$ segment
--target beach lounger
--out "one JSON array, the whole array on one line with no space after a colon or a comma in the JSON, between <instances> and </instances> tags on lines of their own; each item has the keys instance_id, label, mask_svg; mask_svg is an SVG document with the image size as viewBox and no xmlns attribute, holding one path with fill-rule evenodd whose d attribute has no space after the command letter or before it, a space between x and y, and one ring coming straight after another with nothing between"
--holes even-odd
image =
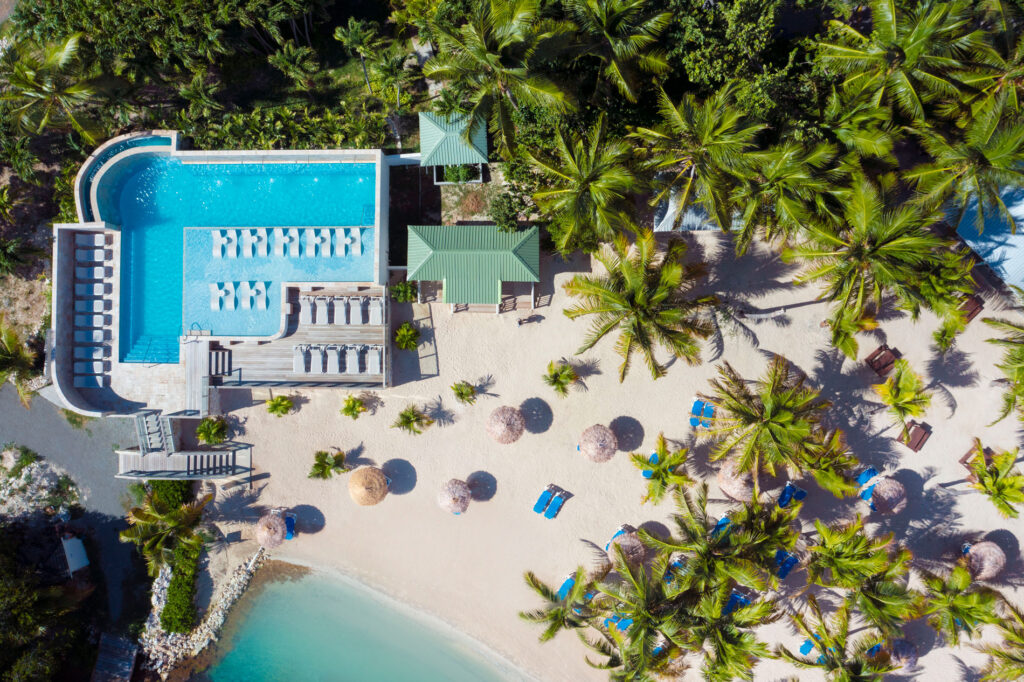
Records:
<instances>
[{"instance_id":1,"label":"beach lounger","mask_svg":"<svg viewBox=\"0 0 1024 682\"><path fill-rule=\"evenodd\" d=\"M659 458L657 452L651 454L648 460L649 464L655 465L659 462ZM644 469L642 472L642 476L646 479L652 478L653 474L653 470Z\"/></svg>"},{"instance_id":2,"label":"beach lounger","mask_svg":"<svg viewBox=\"0 0 1024 682\"><path fill-rule=\"evenodd\" d=\"M869 657L873 657L877 655L881 652L882 648L882 643L880 642L873 645L873 646L866 650L865 654Z\"/></svg>"},{"instance_id":3,"label":"beach lounger","mask_svg":"<svg viewBox=\"0 0 1024 682\"><path fill-rule=\"evenodd\" d=\"M552 499L544 512L544 517L547 519L554 519L559 513L566 499L564 491L558 490Z\"/></svg>"},{"instance_id":4,"label":"beach lounger","mask_svg":"<svg viewBox=\"0 0 1024 682\"><path fill-rule=\"evenodd\" d=\"M223 302L226 292L220 284L216 283L209 283L210 299L210 309L216 311L220 310L223 306Z\"/></svg>"},{"instance_id":5,"label":"beach lounger","mask_svg":"<svg viewBox=\"0 0 1024 682\"><path fill-rule=\"evenodd\" d=\"M306 373L306 349L302 346L293 346L293 373Z\"/></svg>"},{"instance_id":6,"label":"beach lounger","mask_svg":"<svg viewBox=\"0 0 1024 682\"><path fill-rule=\"evenodd\" d=\"M340 349L336 346L328 346L325 350L327 360L326 361L326 372L329 374L341 374L340 361Z\"/></svg>"},{"instance_id":7,"label":"beach lounger","mask_svg":"<svg viewBox=\"0 0 1024 682\"><path fill-rule=\"evenodd\" d=\"M348 302L349 315L348 318L350 324L355 324L360 325L364 323L363 316L363 300L358 297L349 297Z\"/></svg>"},{"instance_id":8,"label":"beach lounger","mask_svg":"<svg viewBox=\"0 0 1024 682\"><path fill-rule=\"evenodd\" d=\"M254 307L258 310L266 310L268 306L269 298L268 290L269 282L262 282L258 281L249 283L249 287L254 301Z\"/></svg>"},{"instance_id":9,"label":"beach lounger","mask_svg":"<svg viewBox=\"0 0 1024 682\"><path fill-rule=\"evenodd\" d=\"M575 573L566 578L565 580L559 588L557 594L559 600L564 600L575 585Z\"/></svg>"},{"instance_id":10,"label":"beach lounger","mask_svg":"<svg viewBox=\"0 0 1024 682\"><path fill-rule=\"evenodd\" d=\"M923 424L912 420L908 425L908 434L905 438L902 432L895 439L904 444L913 452L919 452L930 437L931 433Z\"/></svg>"},{"instance_id":11,"label":"beach lounger","mask_svg":"<svg viewBox=\"0 0 1024 682\"><path fill-rule=\"evenodd\" d=\"M810 639L806 639L801 645L799 649L800 654L805 656L809 655L814 648L814 643Z\"/></svg>"},{"instance_id":12,"label":"beach lounger","mask_svg":"<svg viewBox=\"0 0 1024 682\"><path fill-rule=\"evenodd\" d=\"M106 260L106 251L103 249L88 249L78 248L75 252L75 260L79 263L102 262Z\"/></svg>"},{"instance_id":13,"label":"beach lounger","mask_svg":"<svg viewBox=\"0 0 1024 682\"><path fill-rule=\"evenodd\" d=\"M676 577L676 573L685 569L685 563L682 561L677 559L672 561L668 566L664 576L663 581L667 584L671 583Z\"/></svg>"},{"instance_id":14,"label":"beach lounger","mask_svg":"<svg viewBox=\"0 0 1024 682\"><path fill-rule=\"evenodd\" d=\"M362 234L361 228L348 228L346 231L346 242L347 252L351 255L358 256L362 254L361 232Z\"/></svg>"},{"instance_id":15,"label":"beach lounger","mask_svg":"<svg viewBox=\"0 0 1024 682\"><path fill-rule=\"evenodd\" d=\"M107 377L102 375L83 375L81 376L75 376L73 380L73 386L76 388L104 388L106 385Z\"/></svg>"},{"instance_id":16,"label":"beach lounger","mask_svg":"<svg viewBox=\"0 0 1024 682\"><path fill-rule=\"evenodd\" d=\"M105 370L105 363L102 361L80 361L78 362L74 362L73 369L75 375L94 375L103 374Z\"/></svg>"},{"instance_id":17,"label":"beach lounger","mask_svg":"<svg viewBox=\"0 0 1024 682\"><path fill-rule=\"evenodd\" d=\"M296 534L296 518L295 514L289 513L284 515L286 530L285 540L293 540Z\"/></svg>"},{"instance_id":18,"label":"beach lounger","mask_svg":"<svg viewBox=\"0 0 1024 682\"><path fill-rule=\"evenodd\" d=\"M876 507L871 500L873 495L873 491L875 487L875 484L872 484L860 491L859 495L860 499L861 499L868 503L869 506L872 511L877 511Z\"/></svg>"},{"instance_id":19,"label":"beach lounger","mask_svg":"<svg viewBox=\"0 0 1024 682\"><path fill-rule=\"evenodd\" d=\"M326 325L328 322L328 305L327 307L328 298L321 296L319 296L314 299L315 312L314 319L314 325Z\"/></svg>"},{"instance_id":20,"label":"beach lounger","mask_svg":"<svg viewBox=\"0 0 1024 682\"><path fill-rule=\"evenodd\" d=\"M268 256L269 240L268 230L265 228L257 228L254 235L256 250L256 255L260 257L264 257Z\"/></svg>"},{"instance_id":21,"label":"beach lounger","mask_svg":"<svg viewBox=\"0 0 1024 682\"><path fill-rule=\"evenodd\" d=\"M691 412L691 416L689 420L691 427L697 428L700 424L700 420L702 416L704 407L704 401L695 398L692 405Z\"/></svg>"},{"instance_id":22,"label":"beach lounger","mask_svg":"<svg viewBox=\"0 0 1024 682\"><path fill-rule=\"evenodd\" d=\"M103 283L77 283L75 286L75 297L101 297L110 292L110 285Z\"/></svg>"},{"instance_id":23,"label":"beach lounger","mask_svg":"<svg viewBox=\"0 0 1024 682\"><path fill-rule=\"evenodd\" d=\"M716 538L721 533L726 532L731 524L731 520L727 515L719 520L710 532L710 538Z\"/></svg>"},{"instance_id":24,"label":"beach lounger","mask_svg":"<svg viewBox=\"0 0 1024 682\"><path fill-rule=\"evenodd\" d=\"M317 238L315 230L311 229L304 229L302 232L302 240L305 246L303 253L305 257L316 257Z\"/></svg>"},{"instance_id":25,"label":"beach lounger","mask_svg":"<svg viewBox=\"0 0 1024 682\"><path fill-rule=\"evenodd\" d=\"M707 401L703 408L703 417L701 420L701 425L706 428L710 428L715 414L715 406Z\"/></svg>"},{"instance_id":26,"label":"beach lounger","mask_svg":"<svg viewBox=\"0 0 1024 682\"><path fill-rule=\"evenodd\" d=\"M74 342L77 344L97 344L109 340L108 335L108 330L102 329L93 329L89 330L75 330L74 335Z\"/></svg>"},{"instance_id":27,"label":"beach lounger","mask_svg":"<svg viewBox=\"0 0 1024 682\"><path fill-rule=\"evenodd\" d=\"M608 551L613 541L618 537L624 534L629 531L629 526L625 525L621 525L615 532L605 547L605 551Z\"/></svg>"},{"instance_id":28,"label":"beach lounger","mask_svg":"<svg viewBox=\"0 0 1024 682\"><path fill-rule=\"evenodd\" d=\"M308 325L312 323L312 304L310 298L307 296L299 296L300 310L299 323Z\"/></svg>"},{"instance_id":29,"label":"beach lounger","mask_svg":"<svg viewBox=\"0 0 1024 682\"><path fill-rule=\"evenodd\" d=\"M784 580L795 566L799 563L797 557L784 550L778 549L775 556L774 562L777 567L776 576L780 579Z\"/></svg>"},{"instance_id":30,"label":"beach lounger","mask_svg":"<svg viewBox=\"0 0 1024 682\"><path fill-rule=\"evenodd\" d=\"M378 326L383 324L383 300L380 298L373 298L369 300L368 309L368 323L371 325L376 325Z\"/></svg>"},{"instance_id":31,"label":"beach lounger","mask_svg":"<svg viewBox=\"0 0 1024 682\"><path fill-rule=\"evenodd\" d=\"M360 374L359 351L358 347L354 346L346 346L345 363L345 374Z\"/></svg>"},{"instance_id":32,"label":"beach lounger","mask_svg":"<svg viewBox=\"0 0 1024 682\"><path fill-rule=\"evenodd\" d=\"M232 282L226 282L221 284L225 292L223 300L223 308L226 310L235 310L236 306L236 295L235 284Z\"/></svg>"},{"instance_id":33,"label":"beach lounger","mask_svg":"<svg viewBox=\"0 0 1024 682\"><path fill-rule=\"evenodd\" d=\"M382 347L378 346L372 346L367 351L367 366L366 373L372 375L377 375L382 373Z\"/></svg>"},{"instance_id":34,"label":"beach lounger","mask_svg":"<svg viewBox=\"0 0 1024 682\"><path fill-rule=\"evenodd\" d=\"M557 487L551 484L540 494L533 508L533 512L540 514L546 509L557 489Z\"/></svg>"},{"instance_id":35,"label":"beach lounger","mask_svg":"<svg viewBox=\"0 0 1024 682\"><path fill-rule=\"evenodd\" d=\"M91 346L79 345L74 347L73 355L76 360L102 360L105 356L106 348L102 346Z\"/></svg>"},{"instance_id":36,"label":"beach lounger","mask_svg":"<svg viewBox=\"0 0 1024 682\"><path fill-rule=\"evenodd\" d=\"M75 312L80 313L90 313L97 314L106 312L106 301L102 299L81 299L75 301Z\"/></svg>"},{"instance_id":37,"label":"beach lounger","mask_svg":"<svg viewBox=\"0 0 1024 682\"><path fill-rule=\"evenodd\" d=\"M751 605L751 601L736 591L730 593L729 598L722 611L723 615L728 614L737 608L740 608Z\"/></svg>"},{"instance_id":38,"label":"beach lounger","mask_svg":"<svg viewBox=\"0 0 1024 682\"><path fill-rule=\"evenodd\" d=\"M806 497L807 493L790 482L787 481L778 499L777 503L780 508L784 508L790 504L794 500L801 501Z\"/></svg>"},{"instance_id":39,"label":"beach lounger","mask_svg":"<svg viewBox=\"0 0 1024 682\"><path fill-rule=\"evenodd\" d=\"M895 362L900 356L899 352L883 344L874 351L865 359L865 363L880 377L885 377L892 371Z\"/></svg>"},{"instance_id":40,"label":"beach lounger","mask_svg":"<svg viewBox=\"0 0 1024 682\"><path fill-rule=\"evenodd\" d=\"M347 324L348 311L347 310L347 300L345 297L335 296L332 300L333 315L332 320L333 325L338 326L343 326Z\"/></svg>"},{"instance_id":41,"label":"beach lounger","mask_svg":"<svg viewBox=\"0 0 1024 682\"><path fill-rule=\"evenodd\" d=\"M322 346L311 346L309 350L310 352L310 365L309 374L324 374L324 352Z\"/></svg>"},{"instance_id":42,"label":"beach lounger","mask_svg":"<svg viewBox=\"0 0 1024 682\"><path fill-rule=\"evenodd\" d=\"M79 247L87 247L100 248L105 245L105 234L101 232L89 232L85 233L79 233L75 235L75 245Z\"/></svg>"},{"instance_id":43,"label":"beach lounger","mask_svg":"<svg viewBox=\"0 0 1024 682\"><path fill-rule=\"evenodd\" d=\"M983 299L976 294L972 294L964 299L959 308L964 314L966 323L972 321L984 308Z\"/></svg>"},{"instance_id":44,"label":"beach lounger","mask_svg":"<svg viewBox=\"0 0 1024 682\"><path fill-rule=\"evenodd\" d=\"M251 258L255 253L255 249L256 237L254 231L250 229L239 230L240 234L241 254L242 258Z\"/></svg>"},{"instance_id":45,"label":"beach lounger","mask_svg":"<svg viewBox=\"0 0 1024 682\"><path fill-rule=\"evenodd\" d=\"M74 326L86 328L101 328L109 325L109 316L98 314L91 315L85 314L76 314L74 317Z\"/></svg>"},{"instance_id":46,"label":"beach lounger","mask_svg":"<svg viewBox=\"0 0 1024 682\"><path fill-rule=\"evenodd\" d=\"M75 275L77 280L102 280L110 276L112 272L110 268L101 266L91 267L87 267L80 266L75 268Z\"/></svg>"},{"instance_id":47,"label":"beach lounger","mask_svg":"<svg viewBox=\"0 0 1024 682\"><path fill-rule=\"evenodd\" d=\"M855 481L860 488L873 478L879 475L879 473L874 467L868 467L859 473Z\"/></svg>"}]
</instances>

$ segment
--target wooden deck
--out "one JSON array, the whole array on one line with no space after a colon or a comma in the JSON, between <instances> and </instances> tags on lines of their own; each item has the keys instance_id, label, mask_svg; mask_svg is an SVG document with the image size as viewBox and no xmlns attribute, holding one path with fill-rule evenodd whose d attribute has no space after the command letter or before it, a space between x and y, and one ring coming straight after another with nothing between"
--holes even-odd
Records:
<instances>
[{"instance_id":1,"label":"wooden deck","mask_svg":"<svg viewBox=\"0 0 1024 682\"><path fill-rule=\"evenodd\" d=\"M184 362L186 373L186 411L205 417L208 412L209 364L210 357L209 342L201 337L189 340L183 344L184 356Z\"/></svg>"}]
</instances>

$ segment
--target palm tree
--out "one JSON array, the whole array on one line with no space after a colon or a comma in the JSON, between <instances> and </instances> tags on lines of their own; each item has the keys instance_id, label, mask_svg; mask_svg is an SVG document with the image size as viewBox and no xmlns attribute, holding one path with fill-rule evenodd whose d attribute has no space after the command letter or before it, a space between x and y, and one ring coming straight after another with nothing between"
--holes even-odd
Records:
<instances>
[{"instance_id":1,"label":"palm tree","mask_svg":"<svg viewBox=\"0 0 1024 682\"><path fill-rule=\"evenodd\" d=\"M945 134L926 127L914 129L931 160L904 173L904 177L916 184L923 201L940 205L951 199L959 207L954 225L959 225L967 209L973 205L976 209L975 226L979 234L983 231L986 218L994 213L999 221L1015 230L1016 223L1001 197L1001 192L1007 188L1024 186L1024 127L1009 122L994 128L984 119L976 118L961 132Z\"/></svg>"},{"instance_id":2,"label":"palm tree","mask_svg":"<svg viewBox=\"0 0 1024 682\"><path fill-rule=\"evenodd\" d=\"M848 169L856 171L868 158L890 160L894 142L892 115L886 108L876 105L863 95L855 95L833 89L822 112L822 127L824 132L832 135L836 143L846 150L843 162Z\"/></svg>"},{"instance_id":3,"label":"palm tree","mask_svg":"<svg viewBox=\"0 0 1024 682\"><path fill-rule=\"evenodd\" d=\"M169 507L150 491L140 506L131 508L126 517L129 527L120 532L120 541L135 543L146 562L150 576L155 577L163 566L171 564L176 546L199 548L204 543L203 535L198 529L204 508L213 497L208 495L198 500L184 503L179 507Z\"/></svg>"},{"instance_id":4,"label":"palm tree","mask_svg":"<svg viewBox=\"0 0 1024 682\"><path fill-rule=\"evenodd\" d=\"M814 522L819 536L816 542L808 547L809 557L806 565L809 583L846 588L855 588L867 579L887 571L893 562L889 552L892 540L891 535L883 538L870 538L866 535L861 518L858 514L854 522L836 526L825 526L819 519ZM896 557L901 560L903 555L901 550Z\"/></svg>"},{"instance_id":5,"label":"palm tree","mask_svg":"<svg viewBox=\"0 0 1024 682\"><path fill-rule=\"evenodd\" d=\"M11 50L11 57L0 61L0 75L6 84L0 87L0 101L11 102L11 113L19 128L26 133L39 134L48 128L61 129L69 127L78 133L88 144L96 144L95 126L78 112L94 100L95 90L84 73L78 52L81 34L73 34L61 43L41 45L28 41L18 42Z\"/></svg>"},{"instance_id":6,"label":"palm tree","mask_svg":"<svg viewBox=\"0 0 1024 682\"><path fill-rule=\"evenodd\" d=\"M1016 682L1024 678L1024 612L1009 602L1004 601L1003 606L1009 617L1000 620L998 625L1004 640L999 645L991 644L974 647L991 658L982 670L983 675L981 679L984 682Z\"/></svg>"},{"instance_id":7,"label":"palm tree","mask_svg":"<svg viewBox=\"0 0 1024 682\"><path fill-rule=\"evenodd\" d=\"M1020 515L1014 504L1024 504L1024 476L1019 469L1013 468L1020 449L994 453L990 463L986 463L983 449L980 442L976 438L975 443L976 456L969 463L975 480L971 483L972 487L986 495L1004 518L1016 518Z\"/></svg>"},{"instance_id":8,"label":"palm tree","mask_svg":"<svg viewBox=\"0 0 1024 682\"><path fill-rule=\"evenodd\" d=\"M409 322L403 322L395 331L394 340L396 347L402 350L415 351L418 346L420 337L420 331Z\"/></svg>"},{"instance_id":9,"label":"palm tree","mask_svg":"<svg viewBox=\"0 0 1024 682\"><path fill-rule=\"evenodd\" d=\"M583 36L580 54L599 57L604 66L601 74L630 102L637 102L637 87L640 73L658 74L668 69L668 63L660 50L655 49L657 39L671 19L671 12L652 14L647 11L647 0L566 0L565 9Z\"/></svg>"},{"instance_id":10,"label":"palm tree","mask_svg":"<svg viewBox=\"0 0 1024 682\"><path fill-rule=\"evenodd\" d=\"M392 426L392 428L397 428L416 435L421 434L424 430L434 423L434 420L430 418L415 405L409 405L401 411Z\"/></svg>"},{"instance_id":11,"label":"palm tree","mask_svg":"<svg viewBox=\"0 0 1024 682\"><path fill-rule=\"evenodd\" d=\"M752 473L755 500L759 494L759 474L764 471L774 476L779 466L790 470L795 475L802 472L807 462L809 442L824 411L831 403L821 398L818 391L805 386L805 377L795 375L786 359L775 355L765 375L751 386L725 361L718 368L718 378L711 380L712 392L709 399L717 408L709 434L717 442L710 456L713 462L732 454L738 470Z\"/></svg>"},{"instance_id":12,"label":"palm tree","mask_svg":"<svg viewBox=\"0 0 1024 682\"><path fill-rule=\"evenodd\" d=\"M533 104L558 112L567 110L570 105L565 93L549 80L534 71L530 62L540 44L562 30L540 18L538 0L481 0L474 4L467 21L455 30L438 27L438 52L422 67L425 78L443 81L464 95L469 105L469 121L488 119L499 143L509 150L515 148L515 132L511 114L523 104Z\"/></svg>"},{"instance_id":13,"label":"palm tree","mask_svg":"<svg viewBox=\"0 0 1024 682\"><path fill-rule=\"evenodd\" d=\"M1024 32L1021 28L1022 9L1009 0L986 0L980 4L991 29L989 36L990 42L974 53L974 57L984 68L973 69L961 77L964 83L977 91L970 100L971 116L993 122L1000 120L1004 114L1017 115L1021 113L1021 96L1024 89Z\"/></svg>"},{"instance_id":14,"label":"palm tree","mask_svg":"<svg viewBox=\"0 0 1024 682\"><path fill-rule=\"evenodd\" d=\"M10 194L10 185L4 185L0 190L0 220L10 223L13 222L13 217L12 212L17 200L12 198ZM7 255L12 249L12 245L17 246L16 240L3 240L0 244L0 253ZM0 264L0 268L6 268L6 272L10 271L11 266L8 261L7 263ZM13 254L18 255L16 247Z\"/></svg>"},{"instance_id":15,"label":"palm tree","mask_svg":"<svg viewBox=\"0 0 1024 682\"><path fill-rule=\"evenodd\" d=\"M377 33L377 26L375 22L366 21L350 16L347 25L335 27L334 38L340 42L350 55L358 55L361 62L364 78L368 91L372 94L373 92L366 65L366 58L375 52L382 45Z\"/></svg>"},{"instance_id":16,"label":"palm tree","mask_svg":"<svg viewBox=\"0 0 1024 682\"><path fill-rule=\"evenodd\" d=\"M659 97L660 124L654 128L638 127L630 136L646 144L637 151L645 157L650 170L671 175L654 201L661 201L672 188L682 188L679 216L694 201L699 202L724 230L732 225L733 211L730 195L738 174L742 177L748 165L744 155L753 148L756 136L766 126L746 121L734 102L736 86L729 84L701 103L693 94L685 94L678 104L674 104L663 89Z\"/></svg>"},{"instance_id":17,"label":"palm tree","mask_svg":"<svg viewBox=\"0 0 1024 682\"><path fill-rule=\"evenodd\" d=\"M269 64L280 71L295 84L298 89L306 91L312 90L316 84L316 76L321 73L321 67L313 49L307 46L298 46L293 40L289 39L283 43L277 51L268 57Z\"/></svg>"},{"instance_id":18,"label":"palm tree","mask_svg":"<svg viewBox=\"0 0 1024 682\"><path fill-rule=\"evenodd\" d=\"M884 383L872 385L872 389L878 394L884 404L888 406L890 414L895 418L897 424L901 426L904 438L908 437L907 417L921 417L931 403L931 393L925 390L924 381L911 369L908 360L901 358L896 360L893 372Z\"/></svg>"},{"instance_id":19,"label":"palm tree","mask_svg":"<svg viewBox=\"0 0 1024 682\"><path fill-rule=\"evenodd\" d=\"M670 452L663 433L659 433L654 454L658 460L652 464L651 458L639 453L632 453L630 457L635 466L642 471L647 479L647 493L643 501L658 504L662 501L667 493L673 490L680 490L687 486L694 484L694 480L686 474L685 467L688 451L685 447Z\"/></svg>"},{"instance_id":20,"label":"palm tree","mask_svg":"<svg viewBox=\"0 0 1024 682\"><path fill-rule=\"evenodd\" d=\"M452 385L451 389L459 402L466 404L472 404L476 402L477 389L472 383L463 380Z\"/></svg>"},{"instance_id":21,"label":"palm tree","mask_svg":"<svg viewBox=\"0 0 1024 682\"><path fill-rule=\"evenodd\" d=\"M356 420L364 412L368 409L363 399L355 395L350 394L346 397L340 412L344 415Z\"/></svg>"},{"instance_id":22,"label":"palm tree","mask_svg":"<svg viewBox=\"0 0 1024 682\"><path fill-rule=\"evenodd\" d=\"M610 241L619 232L632 226L627 209L627 196L636 190L637 179L627 163L632 149L623 139L607 140L603 114L587 136L567 139L563 130L555 135L557 158L550 163L530 154L526 154L533 165L551 181L550 185L537 191L533 198L551 221L548 228L560 252L565 255L579 249L589 252L596 250L599 241Z\"/></svg>"},{"instance_id":23,"label":"palm tree","mask_svg":"<svg viewBox=\"0 0 1024 682\"><path fill-rule=\"evenodd\" d=\"M351 468L345 464L346 454L340 451L333 454L326 451L317 451L314 455L314 462L308 475L309 478L325 480L331 478L335 472L340 474L350 472Z\"/></svg>"},{"instance_id":24,"label":"palm tree","mask_svg":"<svg viewBox=\"0 0 1024 682\"><path fill-rule=\"evenodd\" d=\"M793 550L800 536L798 523L795 527L801 504L795 501L783 508L774 503L763 505L755 501L744 504L738 509L730 513L729 540L739 548L743 555L754 562L766 572L773 574L777 571L775 560L778 549Z\"/></svg>"},{"instance_id":25,"label":"palm tree","mask_svg":"<svg viewBox=\"0 0 1024 682\"><path fill-rule=\"evenodd\" d=\"M868 651L882 642L880 637L870 631L852 643L849 639L851 612L848 603L842 604L830 620L825 619L814 595L809 595L807 599L808 607L814 618L809 622L801 613L793 612L789 616L796 629L815 645L810 656L796 655L782 645L776 647L774 655L805 669L820 669L828 679L837 682L865 682L873 680L881 680L883 675L896 669L887 656L869 655Z\"/></svg>"},{"instance_id":26,"label":"palm tree","mask_svg":"<svg viewBox=\"0 0 1024 682\"><path fill-rule=\"evenodd\" d=\"M292 400L285 396L276 396L266 402L266 406L267 412L280 418L288 414L292 411L294 404Z\"/></svg>"},{"instance_id":27,"label":"palm tree","mask_svg":"<svg viewBox=\"0 0 1024 682\"><path fill-rule=\"evenodd\" d=\"M6 315L0 313L0 383L11 381L15 386L22 404L27 408L30 401L31 393L28 389L27 384L32 375L36 360L36 354L24 344L15 328L7 324Z\"/></svg>"},{"instance_id":28,"label":"palm tree","mask_svg":"<svg viewBox=\"0 0 1024 682\"><path fill-rule=\"evenodd\" d=\"M1004 337L986 339L990 343L1004 347L1002 362L996 365L1004 374L1007 387L1003 395L1003 410L996 421L999 421L1015 411L1019 413L1020 418L1024 420L1024 326L1006 319L990 318L982 318L984 323L1004 333Z\"/></svg>"},{"instance_id":29,"label":"palm tree","mask_svg":"<svg viewBox=\"0 0 1024 682\"><path fill-rule=\"evenodd\" d=\"M196 435L198 442L206 444L215 445L223 443L227 439L228 426L226 420L222 417L206 417L200 421L196 428Z\"/></svg>"},{"instance_id":30,"label":"palm tree","mask_svg":"<svg viewBox=\"0 0 1024 682\"><path fill-rule=\"evenodd\" d=\"M403 86L411 81L414 77L413 73L405 68L406 62L412 55L400 49L391 49L379 53L371 65L371 69L374 73L375 77L381 84L383 89L394 87L395 97L395 113L399 112L401 108L401 90Z\"/></svg>"},{"instance_id":31,"label":"palm tree","mask_svg":"<svg viewBox=\"0 0 1024 682\"><path fill-rule=\"evenodd\" d=\"M850 481L848 474L858 467L859 462L849 451L843 432L838 429L829 430L817 429L812 434L811 440L807 443L805 467L821 488L838 497L850 496L857 493L859 486Z\"/></svg>"},{"instance_id":32,"label":"palm tree","mask_svg":"<svg viewBox=\"0 0 1024 682\"><path fill-rule=\"evenodd\" d=\"M885 635L891 637L899 637L903 623L917 618L920 612L922 597L919 593L909 589L906 580L912 555L908 550L901 549L889 557L889 563L882 571L866 578L853 587L847 597L848 603L859 612L865 621Z\"/></svg>"},{"instance_id":33,"label":"palm tree","mask_svg":"<svg viewBox=\"0 0 1024 682\"><path fill-rule=\"evenodd\" d=\"M975 29L968 3L962 0L947 2L927 1L902 14L893 0L869 0L872 32L865 35L849 25L835 20L829 23L839 39L834 43L822 42L817 45L821 64L846 76L842 86L849 92L865 92L876 105L887 102L918 121L926 118L925 105L939 98L956 97L964 87L956 75L968 69L966 59L971 51L984 46L983 31Z\"/></svg>"},{"instance_id":34,"label":"palm tree","mask_svg":"<svg viewBox=\"0 0 1024 682\"><path fill-rule=\"evenodd\" d=\"M587 580L586 573L582 567L578 567L573 578L573 585L561 599L556 591L543 582L531 571L524 574L526 584L544 600L544 607L520 613L520 617L529 622L542 624L546 627L539 637L541 642L547 641L563 630L574 630L587 627L592 616L591 608L585 595L592 590L592 584Z\"/></svg>"},{"instance_id":35,"label":"palm tree","mask_svg":"<svg viewBox=\"0 0 1024 682\"><path fill-rule=\"evenodd\" d=\"M40 250L25 243L22 239L17 237L9 239L0 237L0 274L11 274L18 268L30 262L29 257L41 254ZM0 202L1 204L7 194L8 186L0 188ZM9 219L9 217L5 217L0 204L0 218Z\"/></svg>"},{"instance_id":36,"label":"palm tree","mask_svg":"<svg viewBox=\"0 0 1024 682\"><path fill-rule=\"evenodd\" d=\"M991 589L978 585L972 585L972 579L968 567L958 563L945 578L929 572L922 572L922 579L926 588L926 597L924 614L928 616L928 622L937 632L945 636L951 645L959 646L961 632L972 638L983 624L999 623L999 619L996 613L997 594Z\"/></svg>"},{"instance_id":37,"label":"palm tree","mask_svg":"<svg viewBox=\"0 0 1024 682\"><path fill-rule=\"evenodd\" d=\"M702 266L682 263L687 247L681 240L672 241L662 258L656 261L657 249L653 234L648 230L640 230L632 250L623 235L617 236L612 245L606 245L596 257L607 273L600 276L576 276L564 286L566 293L584 300L563 311L571 320L589 314L597 317L578 353L585 352L615 329L619 334L615 349L624 360L619 369L620 382L626 377L634 351L641 353L654 379L664 376L667 370L654 356L655 344L666 347L673 356L694 365L699 362L699 339L709 337L713 326L701 313L710 309L715 303L714 296L686 297L704 271Z\"/></svg>"},{"instance_id":38,"label":"palm tree","mask_svg":"<svg viewBox=\"0 0 1024 682\"><path fill-rule=\"evenodd\" d=\"M579 380L578 374L575 369L570 363L563 361L550 361L542 378L546 384L553 388L559 396L564 397L568 395L569 387Z\"/></svg>"}]
</instances>

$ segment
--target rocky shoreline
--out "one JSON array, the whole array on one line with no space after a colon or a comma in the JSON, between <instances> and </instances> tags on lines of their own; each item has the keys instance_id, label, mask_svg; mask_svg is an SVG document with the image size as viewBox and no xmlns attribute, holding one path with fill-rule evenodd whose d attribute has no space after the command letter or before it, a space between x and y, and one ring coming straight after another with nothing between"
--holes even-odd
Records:
<instances>
[{"instance_id":1,"label":"rocky shoreline","mask_svg":"<svg viewBox=\"0 0 1024 682\"><path fill-rule=\"evenodd\" d=\"M204 649L216 640L230 610L239 597L244 593L257 569L268 557L261 547L253 559L236 568L211 606L201 624L187 634L167 633L160 627L160 614L166 601L167 588L171 578L171 570L165 566L152 584L152 609L139 640L144 657L142 667L166 679L177 665L202 653Z\"/></svg>"}]
</instances>

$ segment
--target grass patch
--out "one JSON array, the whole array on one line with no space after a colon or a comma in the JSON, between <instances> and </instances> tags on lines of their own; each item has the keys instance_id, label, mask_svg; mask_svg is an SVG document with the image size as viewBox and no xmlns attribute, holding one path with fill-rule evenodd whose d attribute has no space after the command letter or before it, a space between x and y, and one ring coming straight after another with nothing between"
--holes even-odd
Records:
<instances>
[{"instance_id":1,"label":"grass patch","mask_svg":"<svg viewBox=\"0 0 1024 682\"><path fill-rule=\"evenodd\" d=\"M34 451L24 446L8 443L1 448L4 450L14 450L19 453L14 463L7 473L8 477L15 478L19 477L26 467L41 459L40 455Z\"/></svg>"},{"instance_id":2,"label":"grass patch","mask_svg":"<svg viewBox=\"0 0 1024 682\"><path fill-rule=\"evenodd\" d=\"M87 426L94 418L85 416L71 410L63 408L59 411L71 427L78 430L84 430L88 431Z\"/></svg>"}]
</instances>

